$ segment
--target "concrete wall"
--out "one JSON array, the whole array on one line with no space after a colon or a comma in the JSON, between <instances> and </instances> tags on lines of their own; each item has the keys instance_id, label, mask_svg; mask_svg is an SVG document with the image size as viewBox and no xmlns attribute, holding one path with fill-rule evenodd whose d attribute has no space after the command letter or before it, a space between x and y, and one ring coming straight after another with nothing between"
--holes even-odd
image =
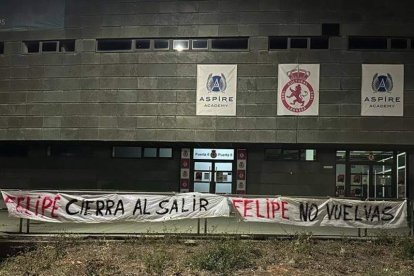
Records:
<instances>
[{"instance_id":1,"label":"concrete wall","mask_svg":"<svg viewBox=\"0 0 414 276\"><path fill-rule=\"evenodd\" d=\"M5 42L5 53L0 56L0 140L98 140L206 142L291 143L315 143L412 145L414 140L414 58L414 51L347 51L347 40L349 35L384 36L412 36L414 7L408 1L400 0L357 1L353 0L327 1L232 0L212 1L136 1L66 0L65 30L0 32L0 40ZM400 63L405 65L404 117L393 118L373 117L360 118L361 63ZM320 98L320 115L315 117L286 117L276 116L277 67L279 63L297 63L321 63ZM214 37L220 36L249 36L249 50L240 52L158 52L152 51L144 52L104 53L95 51L95 38ZM225 63L238 64L238 92L237 117L195 117L196 64ZM268 35L309 36L321 34L321 23L340 23L341 37L330 37L330 50L290 50L268 51ZM22 40L66 39L77 39L76 53L22 54Z\"/></svg>"}]
</instances>

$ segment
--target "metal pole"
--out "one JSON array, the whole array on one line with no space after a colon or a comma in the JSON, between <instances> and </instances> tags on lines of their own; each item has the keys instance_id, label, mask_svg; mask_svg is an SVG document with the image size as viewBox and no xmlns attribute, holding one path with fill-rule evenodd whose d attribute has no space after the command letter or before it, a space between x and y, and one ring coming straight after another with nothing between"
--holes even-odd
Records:
<instances>
[{"instance_id":1,"label":"metal pole","mask_svg":"<svg viewBox=\"0 0 414 276\"><path fill-rule=\"evenodd\" d=\"M198 218L197 221L197 233L199 236L200 232L200 218Z\"/></svg>"},{"instance_id":2,"label":"metal pole","mask_svg":"<svg viewBox=\"0 0 414 276\"><path fill-rule=\"evenodd\" d=\"M207 234L207 218L205 218L204 221L204 234Z\"/></svg>"},{"instance_id":3,"label":"metal pole","mask_svg":"<svg viewBox=\"0 0 414 276\"><path fill-rule=\"evenodd\" d=\"M26 233L29 233L30 227L30 219L27 219L26 228Z\"/></svg>"},{"instance_id":4,"label":"metal pole","mask_svg":"<svg viewBox=\"0 0 414 276\"><path fill-rule=\"evenodd\" d=\"M21 217L19 220L19 233L22 233L23 221L23 220Z\"/></svg>"}]
</instances>

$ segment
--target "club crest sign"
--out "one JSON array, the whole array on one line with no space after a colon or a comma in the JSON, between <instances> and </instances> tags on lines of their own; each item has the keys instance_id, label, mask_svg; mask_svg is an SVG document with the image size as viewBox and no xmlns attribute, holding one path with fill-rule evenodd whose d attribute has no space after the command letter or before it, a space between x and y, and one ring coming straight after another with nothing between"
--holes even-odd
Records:
<instances>
[{"instance_id":1,"label":"club crest sign","mask_svg":"<svg viewBox=\"0 0 414 276\"><path fill-rule=\"evenodd\" d=\"M362 64L362 71L361 112L361 116L403 116L403 93L404 69L403 65L366 64Z\"/></svg>"},{"instance_id":2,"label":"club crest sign","mask_svg":"<svg viewBox=\"0 0 414 276\"><path fill-rule=\"evenodd\" d=\"M237 65L197 65L197 97L196 108L197 106L196 114L199 115L224 116L236 116L236 100L237 78Z\"/></svg>"},{"instance_id":3,"label":"club crest sign","mask_svg":"<svg viewBox=\"0 0 414 276\"><path fill-rule=\"evenodd\" d=\"M319 93L318 94L319 86L319 65L317 64L302 65L288 64L281 64L279 67L278 115L318 115ZM313 76L314 73L317 76Z\"/></svg>"}]
</instances>

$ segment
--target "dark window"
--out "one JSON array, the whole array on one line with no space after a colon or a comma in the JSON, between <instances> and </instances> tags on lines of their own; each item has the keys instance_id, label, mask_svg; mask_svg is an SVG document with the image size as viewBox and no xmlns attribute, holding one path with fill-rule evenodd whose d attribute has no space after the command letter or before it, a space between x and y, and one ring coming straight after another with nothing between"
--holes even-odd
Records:
<instances>
[{"instance_id":1,"label":"dark window","mask_svg":"<svg viewBox=\"0 0 414 276\"><path fill-rule=\"evenodd\" d=\"M387 49L387 38L385 37L350 37L349 40L349 49Z\"/></svg>"},{"instance_id":2,"label":"dark window","mask_svg":"<svg viewBox=\"0 0 414 276\"><path fill-rule=\"evenodd\" d=\"M411 42L410 40L411 44L411 48L414 49L414 38L411 38Z\"/></svg>"},{"instance_id":3,"label":"dark window","mask_svg":"<svg viewBox=\"0 0 414 276\"><path fill-rule=\"evenodd\" d=\"M162 158L172 158L173 154L172 156L172 148L159 148L159 157Z\"/></svg>"},{"instance_id":4,"label":"dark window","mask_svg":"<svg viewBox=\"0 0 414 276\"><path fill-rule=\"evenodd\" d=\"M154 158L157 157L157 148L144 148L144 157L150 158Z\"/></svg>"},{"instance_id":5,"label":"dark window","mask_svg":"<svg viewBox=\"0 0 414 276\"><path fill-rule=\"evenodd\" d=\"M39 43L40 45L39 41L27 41L29 42L25 42L26 52L29 53L36 53L40 51Z\"/></svg>"},{"instance_id":6,"label":"dark window","mask_svg":"<svg viewBox=\"0 0 414 276\"><path fill-rule=\"evenodd\" d=\"M0 156L5 157L24 157L28 156L28 150L27 146L19 145L3 145L1 146L0 147Z\"/></svg>"},{"instance_id":7,"label":"dark window","mask_svg":"<svg viewBox=\"0 0 414 276\"><path fill-rule=\"evenodd\" d=\"M269 37L269 48L270 50L277 49L287 49L288 45L288 38L286 37Z\"/></svg>"},{"instance_id":8,"label":"dark window","mask_svg":"<svg viewBox=\"0 0 414 276\"><path fill-rule=\"evenodd\" d=\"M310 46L311 49L328 49L329 47L329 37L325 36L321 36L323 37L311 37Z\"/></svg>"},{"instance_id":9,"label":"dark window","mask_svg":"<svg viewBox=\"0 0 414 276\"><path fill-rule=\"evenodd\" d=\"M268 160L274 160L289 161L293 160L302 161L315 161L316 159L316 150L312 149L266 149L265 152L265 159Z\"/></svg>"},{"instance_id":10,"label":"dark window","mask_svg":"<svg viewBox=\"0 0 414 276\"><path fill-rule=\"evenodd\" d=\"M48 152L49 156L62 157L88 157L93 156L93 150L91 147L87 147L75 145L53 145L49 147Z\"/></svg>"},{"instance_id":11,"label":"dark window","mask_svg":"<svg viewBox=\"0 0 414 276\"><path fill-rule=\"evenodd\" d=\"M340 25L335 23L326 23L322 24L322 35L325 36L339 36L340 32Z\"/></svg>"},{"instance_id":12,"label":"dark window","mask_svg":"<svg viewBox=\"0 0 414 276\"><path fill-rule=\"evenodd\" d=\"M45 42L47 41L43 42L42 43L42 52L56 52L57 50L57 43L58 42L54 41Z\"/></svg>"},{"instance_id":13,"label":"dark window","mask_svg":"<svg viewBox=\"0 0 414 276\"><path fill-rule=\"evenodd\" d=\"M207 49L208 47L208 43L206 39L201 39L203 40L192 40L192 49Z\"/></svg>"},{"instance_id":14,"label":"dark window","mask_svg":"<svg viewBox=\"0 0 414 276\"><path fill-rule=\"evenodd\" d=\"M115 39L111 40L107 39L105 40L98 40L98 51L116 51L131 50L132 40L128 39Z\"/></svg>"},{"instance_id":15,"label":"dark window","mask_svg":"<svg viewBox=\"0 0 414 276\"><path fill-rule=\"evenodd\" d=\"M154 49L161 49L168 50L169 48L169 40L165 39L157 39L159 40L154 40Z\"/></svg>"},{"instance_id":16,"label":"dark window","mask_svg":"<svg viewBox=\"0 0 414 276\"><path fill-rule=\"evenodd\" d=\"M141 158L142 156L142 149L141 147L137 147L119 146L114 146L112 150L112 157L117 158Z\"/></svg>"},{"instance_id":17,"label":"dark window","mask_svg":"<svg viewBox=\"0 0 414 276\"><path fill-rule=\"evenodd\" d=\"M150 40L148 39L138 39L137 41L136 39L136 44L135 44L136 49L149 49L150 47Z\"/></svg>"},{"instance_id":18,"label":"dark window","mask_svg":"<svg viewBox=\"0 0 414 276\"><path fill-rule=\"evenodd\" d=\"M291 38L290 41L290 48L301 48L299 49L307 48L308 40L307 38Z\"/></svg>"},{"instance_id":19,"label":"dark window","mask_svg":"<svg viewBox=\"0 0 414 276\"><path fill-rule=\"evenodd\" d=\"M401 39L391 39L391 49L406 49L407 47L407 39L403 38L399 38Z\"/></svg>"},{"instance_id":20,"label":"dark window","mask_svg":"<svg viewBox=\"0 0 414 276\"><path fill-rule=\"evenodd\" d=\"M211 47L212 49L229 50L241 50L248 49L248 38L223 38L221 39L212 39L211 42Z\"/></svg>"},{"instance_id":21,"label":"dark window","mask_svg":"<svg viewBox=\"0 0 414 276\"><path fill-rule=\"evenodd\" d=\"M59 51L62 52L74 52L75 50L75 40L62 40L61 42L60 40L60 44Z\"/></svg>"},{"instance_id":22,"label":"dark window","mask_svg":"<svg viewBox=\"0 0 414 276\"><path fill-rule=\"evenodd\" d=\"M4 42L0 42L0 54L4 54Z\"/></svg>"}]
</instances>

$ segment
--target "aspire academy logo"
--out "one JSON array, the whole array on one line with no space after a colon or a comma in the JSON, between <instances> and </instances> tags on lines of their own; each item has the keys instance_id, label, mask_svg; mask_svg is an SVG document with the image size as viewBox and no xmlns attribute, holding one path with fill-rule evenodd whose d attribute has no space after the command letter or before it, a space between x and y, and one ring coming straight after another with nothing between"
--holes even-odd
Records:
<instances>
[{"instance_id":1,"label":"aspire academy logo","mask_svg":"<svg viewBox=\"0 0 414 276\"><path fill-rule=\"evenodd\" d=\"M226 89L227 85L226 79L224 74L221 73L220 75L216 75L210 74L208 77L206 85L207 90L209 93L216 92L220 92L224 93Z\"/></svg>"},{"instance_id":2,"label":"aspire academy logo","mask_svg":"<svg viewBox=\"0 0 414 276\"><path fill-rule=\"evenodd\" d=\"M310 72L299 68L297 68L286 73L290 80L286 83L282 89L281 95L281 99L284 106L289 110L296 113L299 113L309 109L314 101L315 94L312 85L306 80L310 77Z\"/></svg>"}]
</instances>

